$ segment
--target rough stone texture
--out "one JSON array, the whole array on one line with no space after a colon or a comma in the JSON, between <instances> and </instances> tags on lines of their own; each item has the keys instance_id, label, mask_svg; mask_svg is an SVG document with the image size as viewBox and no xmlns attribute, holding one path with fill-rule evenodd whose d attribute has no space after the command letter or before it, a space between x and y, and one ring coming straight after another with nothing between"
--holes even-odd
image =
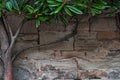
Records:
<instances>
[{"instance_id":1,"label":"rough stone texture","mask_svg":"<svg viewBox=\"0 0 120 80\"><path fill-rule=\"evenodd\" d=\"M78 27L78 31L77 35L71 38L65 40L61 42L56 43L42 46L33 48L34 47L33 46L51 43L52 42L60 40L68 34L70 34L74 28L75 24L74 25L74 20L65 28L61 22L59 23L58 27L54 24L52 22L52 25L48 26L44 24L43 23L39 29L39 37L38 34L37 30L34 26L35 22L33 21L32 21L25 23L24 27L21 32L17 40L14 48L13 49L13 54L20 51L24 48L31 46L33 47L29 49L22 52L21 53L21 54L17 56L16 60L14 63L14 80L120 80L120 48L119 33L115 31L117 30L114 17L109 17L105 14L102 14L97 17L93 17L92 20L92 24L89 24L89 20L88 22L89 17L87 15L83 15L84 18L79 19L81 20L81 21ZM7 18L14 32L17 27L16 27L20 21L21 20L20 16L18 16L12 15ZM0 63L0 77L2 77L2 66ZM89 28L91 28L91 32L90 33Z\"/></svg>"},{"instance_id":2,"label":"rough stone texture","mask_svg":"<svg viewBox=\"0 0 120 80\"><path fill-rule=\"evenodd\" d=\"M91 80L92 79L99 79L97 80L104 78L102 77L107 77L107 73L104 71L95 69L93 70L89 70L91 71L86 70L82 70L78 72L78 78L83 80L86 79L86 78Z\"/></svg>"},{"instance_id":3,"label":"rough stone texture","mask_svg":"<svg viewBox=\"0 0 120 80\"><path fill-rule=\"evenodd\" d=\"M21 60L19 58L19 61L16 61L15 64L16 65L14 70L16 71L14 72L18 73L14 75L15 77L15 79L20 80L49 80L64 79L75 79L77 76L77 71L76 73L77 68L76 63L75 61L70 59L60 60L33 60L35 59ZM21 74L21 72L25 73L26 75Z\"/></svg>"}]
</instances>

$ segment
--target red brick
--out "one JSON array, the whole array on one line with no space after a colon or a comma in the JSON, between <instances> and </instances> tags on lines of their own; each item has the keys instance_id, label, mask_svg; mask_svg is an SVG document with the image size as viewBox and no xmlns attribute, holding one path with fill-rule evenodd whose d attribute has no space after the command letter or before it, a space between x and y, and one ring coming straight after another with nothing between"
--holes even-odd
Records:
<instances>
[{"instance_id":1,"label":"red brick","mask_svg":"<svg viewBox=\"0 0 120 80\"><path fill-rule=\"evenodd\" d=\"M116 32L108 31L101 31L103 32L98 32L97 34L97 38L100 39L118 39L120 36L120 34Z\"/></svg>"}]
</instances>

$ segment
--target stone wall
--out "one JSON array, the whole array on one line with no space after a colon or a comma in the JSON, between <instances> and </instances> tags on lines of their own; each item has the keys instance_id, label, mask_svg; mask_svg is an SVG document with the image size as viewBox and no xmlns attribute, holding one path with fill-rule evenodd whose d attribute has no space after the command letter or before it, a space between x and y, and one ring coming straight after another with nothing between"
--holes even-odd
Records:
<instances>
[{"instance_id":1,"label":"stone wall","mask_svg":"<svg viewBox=\"0 0 120 80\"><path fill-rule=\"evenodd\" d=\"M87 79L93 80L97 79L98 80L119 80L120 78L120 40L119 42L120 35L116 26L115 18L104 15L100 15L91 19L92 23L90 24L89 25L88 16L84 15L79 24L76 35L66 40L60 41L57 43L47 45L38 47L31 48L24 51L17 57L14 63L14 80L89 80ZM38 44L42 45L43 44L47 44L59 40L65 36L71 33L74 27L74 22L72 22L65 28L63 24L61 22L57 27L53 22L51 26L47 26L44 24L42 24L38 31L34 26L34 21L28 21L24 26L18 38L13 51L14 54L19 51L29 46L33 46ZM13 29L13 32L15 32L16 27L19 22L21 19L19 16L13 15L7 18ZM0 75L2 75L2 65L0 68L1 72Z\"/></svg>"}]
</instances>

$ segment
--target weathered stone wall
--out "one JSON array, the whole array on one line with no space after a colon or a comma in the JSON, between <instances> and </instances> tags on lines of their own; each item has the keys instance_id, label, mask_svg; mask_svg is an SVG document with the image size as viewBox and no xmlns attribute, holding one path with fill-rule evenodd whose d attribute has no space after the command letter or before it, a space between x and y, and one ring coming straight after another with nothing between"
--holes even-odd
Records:
<instances>
[{"instance_id":1,"label":"weathered stone wall","mask_svg":"<svg viewBox=\"0 0 120 80\"><path fill-rule=\"evenodd\" d=\"M88 20L88 16L85 15L81 20L78 27L77 32L78 32L75 36L68 39L64 41L44 46L32 48L26 50L22 52L21 53L17 58L14 63L14 80L86 80L90 79L90 80L94 79L103 80L119 80L120 78L120 40L119 42L120 35L116 26L115 18L103 15L98 16L92 18L92 22L90 25ZM43 24L42 25L38 31L34 26L34 21L30 21L25 24L19 36L15 45L13 53L17 53L16 52L28 47L29 46L33 46L39 43L40 44L46 44L59 40L65 36L65 35L70 34L74 27L74 23L72 21L65 29L63 24L61 22L57 27L53 22L51 26L47 26ZM20 20L22 19L18 16L13 15L8 17L9 22L13 28L14 33L16 28L16 27ZM0 67L1 68L0 75L2 75L2 67Z\"/></svg>"}]
</instances>

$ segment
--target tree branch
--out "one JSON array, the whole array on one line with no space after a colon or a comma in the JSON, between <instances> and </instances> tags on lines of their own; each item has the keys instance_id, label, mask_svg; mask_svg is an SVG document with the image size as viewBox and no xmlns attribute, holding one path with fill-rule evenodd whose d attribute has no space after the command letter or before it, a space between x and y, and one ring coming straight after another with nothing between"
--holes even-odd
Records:
<instances>
[{"instance_id":1,"label":"tree branch","mask_svg":"<svg viewBox=\"0 0 120 80\"><path fill-rule=\"evenodd\" d=\"M0 23L0 38L1 46L2 54L5 53L9 46L9 43L8 36L5 29L4 24L3 26L4 23L4 21L2 25L2 23Z\"/></svg>"},{"instance_id":2,"label":"tree branch","mask_svg":"<svg viewBox=\"0 0 120 80\"><path fill-rule=\"evenodd\" d=\"M5 16L2 16L3 20L5 24L6 28L8 28L10 34L10 38L14 37L13 36L13 33L10 26L8 22L5 18Z\"/></svg>"},{"instance_id":3,"label":"tree branch","mask_svg":"<svg viewBox=\"0 0 120 80\"><path fill-rule=\"evenodd\" d=\"M27 20L25 19L24 18L18 26L18 28L14 36L15 40L16 39L22 27Z\"/></svg>"},{"instance_id":4,"label":"tree branch","mask_svg":"<svg viewBox=\"0 0 120 80\"><path fill-rule=\"evenodd\" d=\"M45 44L38 45L34 45L23 49L18 52L17 53L13 55L12 60L12 62L14 62L17 56L22 52L31 48L38 47L45 46L58 43L60 42L67 41L71 38L75 36L77 34L78 24L79 26L79 21L80 20L76 19L76 25L74 27L73 31L69 34L68 34L62 38L58 40Z\"/></svg>"}]
</instances>

